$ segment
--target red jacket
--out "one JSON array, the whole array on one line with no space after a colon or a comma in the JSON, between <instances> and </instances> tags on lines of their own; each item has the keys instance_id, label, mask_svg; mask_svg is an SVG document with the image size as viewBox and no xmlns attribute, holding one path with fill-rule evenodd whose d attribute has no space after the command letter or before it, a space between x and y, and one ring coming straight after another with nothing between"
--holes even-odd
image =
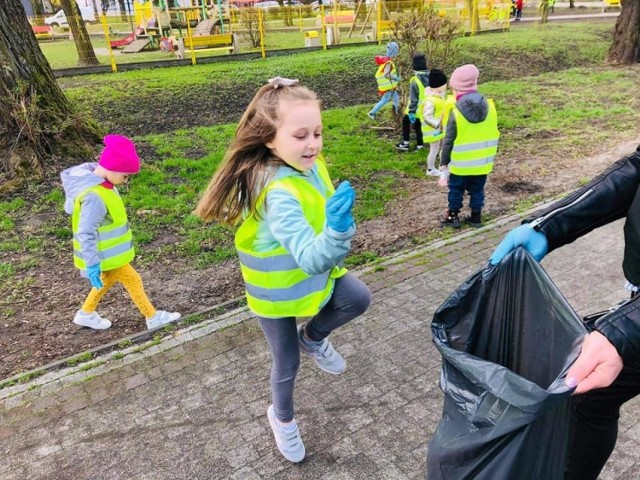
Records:
<instances>
[{"instance_id":1,"label":"red jacket","mask_svg":"<svg viewBox=\"0 0 640 480\"><path fill-rule=\"evenodd\" d=\"M515 5L516 9L521 10L523 9L523 6L524 0L516 0Z\"/></svg>"}]
</instances>

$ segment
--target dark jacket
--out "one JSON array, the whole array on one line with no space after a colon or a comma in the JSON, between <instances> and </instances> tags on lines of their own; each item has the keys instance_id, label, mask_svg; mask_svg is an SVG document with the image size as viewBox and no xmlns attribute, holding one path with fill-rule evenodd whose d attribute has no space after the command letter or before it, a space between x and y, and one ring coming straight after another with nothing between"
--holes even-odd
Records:
<instances>
[{"instance_id":1,"label":"dark jacket","mask_svg":"<svg viewBox=\"0 0 640 480\"><path fill-rule=\"evenodd\" d=\"M547 237L550 251L569 243L597 228L626 216L624 229L625 243L623 270L626 279L634 285L640 286L640 145L633 154L614 163L607 171L596 177L588 184L552 205L536 216L525 220L531 223ZM632 362L640 360L640 294L613 312L599 319L595 324L595 329L601 333L615 346L625 363Z\"/></svg>"},{"instance_id":2,"label":"dark jacket","mask_svg":"<svg viewBox=\"0 0 640 480\"><path fill-rule=\"evenodd\" d=\"M415 114L417 110L420 98L420 91L418 86L415 82L411 81L410 84L410 92L409 99L408 112ZM429 87L429 70L425 71L416 71L414 75L417 79L423 86L425 88Z\"/></svg>"},{"instance_id":3,"label":"dark jacket","mask_svg":"<svg viewBox=\"0 0 640 480\"><path fill-rule=\"evenodd\" d=\"M457 100L455 106L466 119L471 123L479 123L485 120L489 111L489 105L484 95L477 92L471 92L463 95ZM447 124L445 137L443 140L440 165L445 166L449 164L451 159L451 154L455 140L457 136L457 127L455 117L452 111Z\"/></svg>"}]
</instances>

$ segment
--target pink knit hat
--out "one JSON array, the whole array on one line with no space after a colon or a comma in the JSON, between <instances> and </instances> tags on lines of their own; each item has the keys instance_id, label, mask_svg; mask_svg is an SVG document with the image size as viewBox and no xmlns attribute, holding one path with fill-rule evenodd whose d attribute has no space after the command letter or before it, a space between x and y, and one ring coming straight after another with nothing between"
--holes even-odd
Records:
<instances>
[{"instance_id":1,"label":"pink knit hat","mask_svg":"<svg viewBox=\"0 0 640 480\"><path fill-rule=\"evenodd\" d=\"M478 68L472 64L466 64L455 69L450 78L449 83L450 87L460 93L462 93L477 90L477 85L479 74Z\"/></svg>"},{"instance_id":2,"label":"pink knit hat","mask_svg":"<svg viewBox=\"0 0 640 480\"><path fill-rule=\"evenodd\" d=\"M105 169L115 173L134 174L140 172L140 160L133 142L126 137L118 135L108 135L104 137L105 147L102 152L98 163Z\"/></svg>"}]
</instances>

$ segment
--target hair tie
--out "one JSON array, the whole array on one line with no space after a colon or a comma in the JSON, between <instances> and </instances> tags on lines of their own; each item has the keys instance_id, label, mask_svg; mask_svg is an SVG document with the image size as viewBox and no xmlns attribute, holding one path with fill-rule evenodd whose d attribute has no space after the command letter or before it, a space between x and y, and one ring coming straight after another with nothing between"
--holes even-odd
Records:
<instances>
[{"instance_id":1,"label":"hair tie","mask_svg":"<svg viewBox=\"0 0 640 480\"><path fill-rule=\"evenodd\" d=\"M268 80L268 83L272 85L274 89L278 89L280 87L298 85L300 80L296 79L291 79L278 76Z\"/></svg>"}]
</instances>

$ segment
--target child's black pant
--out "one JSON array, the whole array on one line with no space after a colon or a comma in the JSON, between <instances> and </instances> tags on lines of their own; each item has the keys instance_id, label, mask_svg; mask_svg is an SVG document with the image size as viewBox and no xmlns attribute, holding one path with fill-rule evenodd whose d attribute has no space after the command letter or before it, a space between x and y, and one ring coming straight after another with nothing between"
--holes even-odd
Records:
<instances>
[{"instance_id":1,"label":"child's black pant","mask_svg":"<svg viewBox=\"0 0 640 480\"><path fill-rule=\"evenodd\" d=\"M410 135L411 123L408 114L405 114L403 117L402 129L403 141L408 142L410 141ZM421 121L417 117L413 125L416 135L417 145L423 145L423 137L421 127Z\"/></svg>"}]
</instances>

